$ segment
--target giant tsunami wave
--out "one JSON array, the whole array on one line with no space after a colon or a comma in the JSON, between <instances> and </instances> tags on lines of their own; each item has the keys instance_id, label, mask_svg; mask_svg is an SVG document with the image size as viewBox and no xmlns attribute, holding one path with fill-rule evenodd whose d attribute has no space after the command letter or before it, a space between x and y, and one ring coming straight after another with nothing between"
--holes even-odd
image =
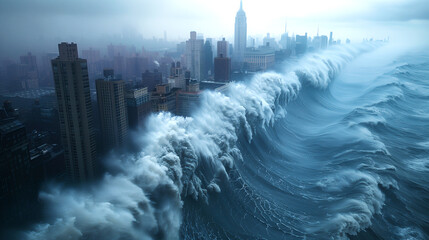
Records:
<instances>
[{"instance_id":1,"label":"giant tsunami wave","mask_svg":"<svg viewBox=\"0 0 429 240\"><path fill-rule=\"evenodd\" d=\"M191 117L185 118L163 113L151 116L145 124L145 130L135 136L140 152L112 157L114 171L107 173L101 181L83 189L73 189L50 185L39 195L47 207L46 223L39 224L25 234L27 239L301 239L423 239L428 237L429 127L428 104L424 105L422 100L428 100L429 85L427 81L429 58L424 64L394 60L390 48L374 44L361 44L334 47L325 51L307 55L293 63L286 64L281 71L258 74L246 82L232 83L227 94L207 92L203 95L202 105Z\"/></svg>"}]
</instances>

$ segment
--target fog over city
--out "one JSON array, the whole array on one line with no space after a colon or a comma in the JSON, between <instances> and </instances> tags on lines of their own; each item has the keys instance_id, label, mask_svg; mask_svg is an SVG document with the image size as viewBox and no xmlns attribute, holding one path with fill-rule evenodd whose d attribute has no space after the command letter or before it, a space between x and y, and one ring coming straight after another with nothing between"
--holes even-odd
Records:
<instances>
[{"instance_id":1,"label":"fog over city","mask_svg":"<svg viewBox=\"0 0 429 240\"><path fill-rule=\"evenodd\" d=\"M386 239L427 240L429 234L429 0L301 0L297 1L263 0L156 0L0 0L0 239L15 240L135 240L181 240L206 239L229 240L292 239L379 240Z\"/></svg>"},{"instance_id":2,"label":"fog over city","mask_svg":"<svg viewBox=\"0 0 429 240\"><path fill-rule=\"evenodd\" d=\"M50 52L55 52L55 43L65 40L79 42L84 47L110 43L127 42L140 45L142 39L163 38L165 30L169 41L181 41L187 39L190 29L203 33L205 37L219 38L224 37L231 40L233 36L234 15L239 2L226 0L212 1L187 0L181 1L168 0L150 1L130 0L126 1L106 0L87 1L83 0L67 1L45 0L41 1L25 0L2 0L0 11L0 27L2 34L0 41L0 57L13 56L23 51L41 49ZM316 35L318 26L321 34L327 35L331 31L337 32L337 38L350 38L355 42L367 38L383 39L389 37L393 40L409 41L410 34L418 38L427 37L428 33L425 29L429 28L429 5L426 0L365 0L361 1L345 0L335 0L317 1L313 0L295 1L284 1L270 0L262 1L250 0L244 2L249 25L248 35L262 37L268 32L278 37L284 32L286 20L289 33Z\"/></svg>"}]
</instances>

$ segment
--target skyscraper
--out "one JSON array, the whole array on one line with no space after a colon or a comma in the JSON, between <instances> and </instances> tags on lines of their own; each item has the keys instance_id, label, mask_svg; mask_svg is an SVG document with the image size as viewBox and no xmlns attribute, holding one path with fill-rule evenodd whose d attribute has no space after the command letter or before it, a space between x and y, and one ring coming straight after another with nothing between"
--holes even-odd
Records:
<instances>
[{"instance_id":1,"label":"skyscraper","mask_svg":"<svg viewBox=\"0 0 429 240\"><path fill-rule=\"evenodd\" d=\"M201 77L200 81L201 80L207 80L208 76L212 75L213 73L213 54L211 42L207 40L204 45L203 50L203 60L202 65L203 63Z\"/></svg>"},{"instance_id":2,"label":"skyscraper","mask_svg":"<svg viewBox=\"0 0 429 240\"><path fill-rule=\"evenodd\" d=\"M217 50L217 56L214 60L214 80L217 82L229 82L231 74L231 59L227 57L228 49L228 42L226 42L224 37L223 40L217 42L218 49Z\"/></svg>"},{"instance_id":3,"label":"skyscraper","mask_svg":"<svg viewBox=\"0 0 429 240\"><path fill-rule=\"evenodd\" d=\"M148 91L147 86L143 88L138 88L128 89L125 94L125 98L127 106L129 129L133 129L137 128L142 121L151 113L152 106L150 100L150 94Z\"/></svg>"},{"instance_id":4,"label":"skyscraper","mask_svg":"<svg viewBox=\"0 0 429 240\"><path fill-rule=\"evenodd\" d=\"M154 91L154 90L158 84L162 84L162 79L163 77L161 72L160 72L156 69L155 68L153 72L151 72L148 70L142 73L142 86L148 88L148 91Z\"/></svg>"},{"instance_id":5,"label":"skyscraper","mask_svg":"<svg viewBox=\"0 0 429 240\"><path fill-rule=\"evenodd\" d=\"M95 136L93 124L93 111L91 103L87 63L85 59L78 58L78 52L76 43L67 43L63 42L58 45L59 51L59 56L51 61L53 72L59 112L61 137L65 152L66 167L70 180L74 182L83 182L93 178L95 170L96 150Z\"/></svg>"},{"instance_id":6,"label":"skyscraper","mask_svg":"<svg viewBox=\"0 0 429 240\"><path fill-rule=\"evenodd\" d=\"M223 54L222 54L214 59L214 80L217 82L229 82L231 74L231 59L223 56Z\"/></svg>"},{"instance_id":7,"label":"skyscraper","mask_svg":"<svg viewBox=\"0 0 429 240\"><path fill-rule=\"evenodd\" d=\"M23 77L21 80L21 86L25 89L35 89L39 88L39 84L38 73L36 57L29 52L27 55L20 56L20 60L22 73Z\"/></svg>"},{"instance_id":8,"label":"skyscraper","mask_svg":"<svg viewBox=\"0 0 429 240\"><path fill-rule=\"evenodd\" d=\"M227 41L226 42L224 37L222 40L223 41L218 41L217 44L217 57L220 57L222 55L224 57L228 57L228 45L229 45Z\"/></svg>"},{"instance_id":9,"label":"skyscraper","mask_svg":"<svg viewBox=\"0 0 429 240\"><path fill-rule=\"evenodd\" d=\"M128 133L127 111L125 101L125 96L124 81L114 78L113 70L105 70L104 79L100 79L96 80L97 99L99 110L103 140L103 148L109 149L123 145L127 139Z\"/></svg>"},{"instance_id":10,"label":"skyscraper","mask_svg":"<svg viewBox=\"0 0 429 240\"><path fill-rule=\"evenodd\" d=\"M301 55L305 53L306 53L307 49L307 33L304 34L306 35L296 35L296 55Z\"/></svg>"},{"instance_id":11,"label":"skyscraper","mask_svg":"<svg viewBox=\"0 0 429 240\"><path fill-rule=\"evenodd\" d=\"M197 34L194 30L190 34L190 38L186 43L186 52L185 56L186 60L185 65L187 68L191 73L191 77L194 79L201 80L202 75L203 57L202 59L203 52L204 40L200 39L197 39Z\"/></svg>"},{"instance_id":12,"label":"skyscraper","mask_svg":"<svg viewBox=\"0 0 429 240\"><path fill-rule=\"evenodd\" d=\"M240 4L240 8L236 15L235 22L235 28L234 49L234 57L233 55L234 68L238 68L241 69L244 60L244 56L246 48L247 34L247 20L245 12L243 11L242 2L241 0Z\"/></svg>"},{"instance_id":13,"label":"skyscraper","mask_svg":"<svg viewBox=\"0 0 429 240\"><path fill-rule=\"evenodd\" d=\"M321 38L321 47L322 49L326 49L328 45L328 37L326 35L322 35Z\"/></svg>"}]
</instances>

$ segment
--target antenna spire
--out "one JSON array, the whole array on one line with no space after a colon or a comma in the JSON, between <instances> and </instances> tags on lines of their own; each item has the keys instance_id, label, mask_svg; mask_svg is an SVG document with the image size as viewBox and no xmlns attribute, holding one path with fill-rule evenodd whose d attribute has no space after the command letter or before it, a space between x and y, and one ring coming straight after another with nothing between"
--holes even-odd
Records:
<instances>
[{"instance_id":1,"label":"antenna spire","mask_svg":"<svg viewBox=\"0 0 429 240\"><path fill-rule=\"evenodd\" d=\"M240 0L240 10L244 9L242 7L242 0Z\"/></svg>"}]
</instances>

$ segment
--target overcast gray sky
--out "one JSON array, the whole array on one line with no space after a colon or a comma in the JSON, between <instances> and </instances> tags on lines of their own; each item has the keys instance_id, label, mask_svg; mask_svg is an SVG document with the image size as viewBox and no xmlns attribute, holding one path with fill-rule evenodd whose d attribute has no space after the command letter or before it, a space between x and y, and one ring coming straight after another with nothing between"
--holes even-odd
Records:
<instances>
[{"instance_id":1,"label":"overcast gray sky","mask_svg":"<svg viewBox=\"0 0 429 240\"><path fill-rule=\"evenodd\" d=\"M93 40L115 36L133 36L141 35L145 38L162 37L165 29L169 40L185 40L192 29L203 33L205 37L224 37L232 39L234 28L234 19L239 6L239 0L218 0L214 1L200 0L78 0L0 0L0 28L2 32L0 40L0 54L6 55L14 49L31 49L31 45L44 42L69 41L80 41ZM243 3L248 22L248 35L261 36L269 32L278 37L283 31L287 19L289 33L302 34L306 32L314 36L319 25L320 33L328 35L332 30L335 37L343 39L347 37L359 41L365 37L384 38L389 36L396 39L412 36L416 38L427 38L429 24L429 0L296 0L292 1L278 0L244 0Z\"/></svg>"}]
</instances>

